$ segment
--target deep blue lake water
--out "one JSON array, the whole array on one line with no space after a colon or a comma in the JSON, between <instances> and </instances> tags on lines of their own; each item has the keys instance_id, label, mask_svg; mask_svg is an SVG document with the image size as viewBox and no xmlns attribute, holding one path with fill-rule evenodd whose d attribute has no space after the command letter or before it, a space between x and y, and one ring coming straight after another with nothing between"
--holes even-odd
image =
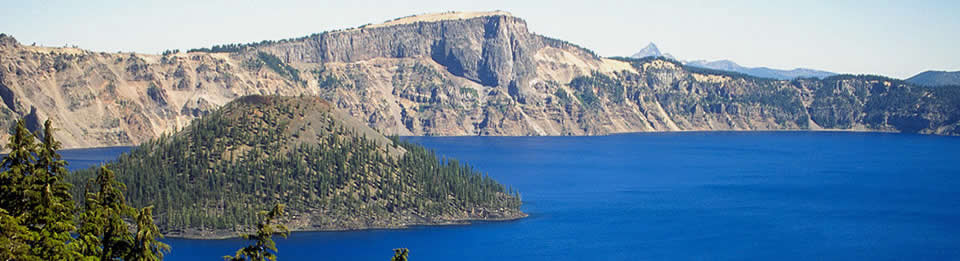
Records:
<instances>
[{"instance_id":1,"label":"deep blue lake water","mask_svg":"<svg viewBox=\"0 0 960 261\"><path fill-rule=\"evenodd\" d=\"M468 162L500 181L521 190L529 218L518 221L455 226L344 232L302 232L278 241L280 260L389 260L395 247L411 248L410 259L419 261L434 260L960 260L960 138L895 134L806 132L695 132L689 133L630 134L594 137L411 137L407 139ZM167 260L217 260L246 244L240 240L199 240L165 239L174 248ZM127 148L64 151L64 156L76 166L112 159Z\"/></svg>"}]
</instances>

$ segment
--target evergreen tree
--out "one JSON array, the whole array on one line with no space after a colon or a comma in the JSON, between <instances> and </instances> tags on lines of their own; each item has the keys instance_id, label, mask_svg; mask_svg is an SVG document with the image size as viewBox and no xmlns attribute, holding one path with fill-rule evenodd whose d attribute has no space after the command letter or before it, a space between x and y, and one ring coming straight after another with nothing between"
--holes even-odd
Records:
<instances>
[{"instance_id":1,"label":"evergreen tree","mask_svg":"<svg viewBox=\"0 0 960 261\"><path fill-rule=\"evenodd\" d=\"M73 203L69 191L71 186L63 181L67 174L66 165L57 152L61 145L53 137L53 129L49 120L45 122L42 144L36 144L35 136L26 129L24 120L20 119L6 147L10 152L0 164L0 220L4 225L1 232L6 238L0 242L0 248L9 249L3 254L12 256L19 260L63 260L80 258L79 254L67 245L72 241L71 232L75 229L73 219Z\"/></svg>"},{"instance_id":2,"label":"evergreen tree","mask_svg":"<svg viewBox=\"0 0 960 261\"><path fill-rule=\"evenodd\" d=\"M397 248L399 249L394 249L395 254L393 258L391 258L391 261L408 261L408 257L409 251L407 248Z\"/></svg>"},{"instance_id":3,"label":"evergreen tree","mask_svg":"<svg viewBox=\"0 0 960 261\"><path fill-rule=\"evenodd\" d=\"M153 206L149 206L139 210L136 216L137 228L134 239L132 248L125 260L138 261L149 261L162 260L165 252L170 252L170 246L157 240L159 238L163 238L154 222L152 214Z\"/></svg>"},{"instance_id":4,"label":"evergreen tree","mask_svg":"<svg viewBox=\"0 0 960 261\"><path fill-rule=\"evenodd\" d=\"M24 183L33 161L36 145L33 135L25 128L24 119L19 119L13 134L9 139L9 143L5 147L10 151L0 163L0 226L0 257L4 260L39 260L39 258L32 255L31 243L38 238L37 234L30 232L24 221L26 217L24 194L25 187Z\"/></svg>"},{"instance_id":5,"label":"evergreen tree","mask_svg":"<svg viewBox=\"0 0 960 261\"><path fill-rule=\"evenodd\" d=\"M16 217L27 210L23 193L26 189L25 184L28 174L32 171L32 167L37 146L34 137L25 126L25 120L20 119L17 123L14 133L9 139L9 142L6 147L10 152L4 158L0 166L3 171L0 174L0 209L4 209L11 215Z\"/></svg>"},{"instance_id":6,"label":"evergreen tree","mask_svg":"<svg viewBox=\"0 0 960 261\"><path fill-rule=\"evenodd\" d=\"M105 167L101 166L97 178L88 183L84 212L81 216L81 222L78 238L81 252L86 256L96 256L103 260L112 260L121 258L130 252L133 243L133 239L123 219L134 215L135 210L126 204L123 194L124 184L116 182L114 173Z\"/></svg>"},{"instance_id":7,"label":"evergreen tree","mask_svg":"<svg viewBox=\"0 0 960 261\"><path fill-rule=\"evenodd\" d=\"M42 136L30 133L22 119L17 122L17 126L6 147L10 152L0 163L0 260L114 260L122 258L129 260L161 260L163 251L169 251L169 246L155 240L160 233L153 223L151 207L146 208L138 213L126 203L123 193L125 185L114 180L113 172L104 168L87 188L84 212L76 213L70 190L72 186L64 180L69 176L65 162L58 153L62 145L54 139L54 129L50 120L45 121ZM136 238L131 235L124 220L135 215L138 227ZM79 214L80 228L75 225L74 214ZM39 136L42 142L37 144L35 140Z\"/></svg>"},{"instance_id":8,"label":"evergreen tree","mask_svg":"<svg viewBox=\"0 0 960 261\"><path fill-rule=\"evenodd\" d=\"M75 230L73 219L74 207L69 191L71 186L63 181L68 172L65 167L66 163L57 152L60 148L60 143L53 138L53 130L50 119L44 123L44 134L37 152L37 157L30 180L33 184L26 184L31 187L24 191L30 210L26 214L26 223L32 233L39 234L37 240L30 243L33 247L31 253L44 260L59 260L74 259L79 257L79 253L67 247L67 243L73 240L70 233Z\"/></svg>"},{"instance_id":9,"label":"evergreen tree","mask_svg":"<svg viewBox=\"0 0 960 261\"><path fill-rule=\"evenodd\" d=\"M161 231L189 230L218 231L231 231L256 224L256 214L245 209L268 209L279 202L285 204L285 212L298 215L323 212L328 225L334 226L355 221L397 220L409 215L434 216L457 215L479 209L490 211L517 209L521 204L515 193L466 163L442 157L420 145L363 132L362 128L340 118L330 105L319 99L266 96L246 96L228 104L222 108L190 124L183 132L147 141L107 165L128 188L125 194L129 204L138 208L153 204L155 213L161 213L156 222ZM96 176L99 170L91 168L75 172L70 178L77 184ZM83 198L82 188L73 189L74 198Z\"/></svg>"},{"instance_id":10,"label":"evergreen tree","mask_svg":"<svg viewBox=\"0 0 960 261\"><path fill-rule=\"evenodd\" d=\"M0 260L8 260L27 259L28 254L30 251L30 246L26 243L30 237L26 226L22 225L19 218L12 216L4 209L0 209Z\"/></svg>"},{"instance_id":11,"label":"evergreen tree","mask_svg":"<svg viewBox=\"0 0 960 261\"><path fill-rule=\"evenodd\" d=\"M254 244L240 249L236 252L234 256L224 256L224 260L239 261L247 260L256 261L266 260L275 261L277 257L275 253L278 252L275 242L272 240L272 236L276 234L286 238L289 233L288 229L285 225L279 224L278 219L284 215L284 204L276 204L271 211L261 211L257 214L261 219L257 226L257 230L255 233L242 235L241 237L248 240L254 240Z\"/></svg>"}]
</instances>

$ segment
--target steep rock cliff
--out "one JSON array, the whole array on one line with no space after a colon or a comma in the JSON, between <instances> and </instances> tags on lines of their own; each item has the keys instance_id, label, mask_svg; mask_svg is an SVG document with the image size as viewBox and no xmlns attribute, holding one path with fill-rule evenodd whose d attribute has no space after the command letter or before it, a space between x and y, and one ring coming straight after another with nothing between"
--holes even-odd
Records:
<instances>
[{"instance_id":1,"label":"steep rock cliff","mask_svg":"<svg viewBox=\"0 0 960 261\"><path fill-rule=\"evenodd\" d=\"M10 128L18 117L33 117L40 120L51 118L60 129L57 133L66 148L103 146L132 145L166 132L171 132L183 127L193 119L241 95L279 93L293 95L310 92L306 88L267 69L253 70L244 67L242 62L223 54L181 54L162 56L125 53L99 53L70 48L51 48L19 45L12 37L5 36L0 47L0 95L4 103L0 107L2 138L8 137Z\"/></svg>"},{"instance_id":2,"label":"steep rock cliff","mask_svg":"<svg viewBox=\"0 0 960 261\"><path fill-rule=\"evenodd\" d=\"M8 36L0 36L0 127L7 131L16 117L53 118L66 147L130 145L181 127L238 96L250 94L318 95L385 134L416 135L595 135L626 132L712 130L839 130L905 132L960 136L960 96L957 89L917 87L898 80L871 76L840 76L782 81L691 67L663 58L632 59L599 57L582 47L528 32L525 21L502 11L477 13L444 13L405 17L379 24L317 34L302 38L216 48L183 54L156 55L96 53L77 49L22 46Z\"/></svg>"}]
</instances>

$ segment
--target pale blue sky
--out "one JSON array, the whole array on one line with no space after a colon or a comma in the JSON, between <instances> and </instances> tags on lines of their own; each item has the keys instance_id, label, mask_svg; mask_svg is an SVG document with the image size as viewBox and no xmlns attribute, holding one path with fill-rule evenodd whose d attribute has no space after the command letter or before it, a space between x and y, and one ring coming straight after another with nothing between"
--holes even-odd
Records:
<instances>
[{"instance_id":1,"label":"pale blue sky","mask_svg":"<svg viewBox=\"0 0 960 261\"><path fill-rule=\"evenodd\" d=\"M629 56L650 42L681 59L729 59L746 66L766 66L776 68L806 67L845 73L868 73L904 78L925 70L960 70L960 1L654 1L615 1L605 0L573 1L549 0L524 1L516 0L457 1L432 0L414 1L373 1L361 0L315 1L276 0L266 1L208 1L174 0L152 2L131 0L86 1L0 0L0 32L11 34L24 44L36 43L47 46L73 45L97 51L132 51L156 54L166 49L186 49L221 44L297 37L323 31L380 22L398 17L427 12L505 10L526 20L531 30L537 33L569 41L591 49L604 56Z\"/></svg>"}]
</instances>

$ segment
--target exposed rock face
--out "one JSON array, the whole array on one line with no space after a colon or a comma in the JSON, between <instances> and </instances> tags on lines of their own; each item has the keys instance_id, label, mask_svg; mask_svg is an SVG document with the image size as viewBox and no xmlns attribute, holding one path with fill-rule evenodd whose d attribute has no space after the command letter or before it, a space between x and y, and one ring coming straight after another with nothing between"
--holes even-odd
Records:
<instances>
[{"instance_id":1,"label":"exposed rock face","mask_svg":"<svg viewBox=\"0 0 960 261\"><path fill-rule=\"evenodd\" d=\"M2 102L0 127L9 129L13 119L27 115L31 106L37 108L40 119L51 117L63 130L59 134L66 147L129 145L177 128L240 95L251 94L319 95L383 133L406 135L595 135L622 132L707 130L833 129L863 131L898 131L960 136L957 125L960 115L956 90L916 87L896 80L874 77L833 76L822 80L777 81L691 67L660 59L607 59L572 44L530 33L523 20L502 12L483 13L451 13L406 17L382 24L320 34L300 39L248 46L232 53L195 53L170 55L108 54L65 48L25 47L0 36L0 96Z\"/></svg>"},{"instance_id":2,"label":"exposed rock face","mask_svg":"<svg viewBox=\"0 0 960 261\"><path fill-rule=\"evenodd\" d=\"M282 43L265 47L260 49L284 58L288 63L351 63L370 60L376 58L428 58L441 65L452 74L488 86L507 86L512 80L531 75L534 71L534 55L545 45L540 36L529 33L523 20L504 13L497 12L468 19L444 20L433 22L423 22L401 23L391 26L370 26L321 34L302 41Z\"/></svg>"},{"instance_id":3,"label":"exposed rock face","mask_svg":"<svg viewBox=\"0 0 960 261\"><path fill-rule=\"evenodd\" d=\"M68 148L103 146L134 145L165 132L171 132L183 127L193 119L241 95L278 93L292 95L311 93L303 86L286 79L267 69L255 70L243 68L242 62L223 54L183 54L164 56L132 54L117 54L99 53L69 48L48 48L8 44L8 40L0 39L0 96L3 102L0 108L0 127L4 131L0 138L5 140L16 118L31 116L43 120L51 118L59 128L58 139ZM35 108L37 113L31 114L31 108Z\"/></svg>"}]
</instances>

